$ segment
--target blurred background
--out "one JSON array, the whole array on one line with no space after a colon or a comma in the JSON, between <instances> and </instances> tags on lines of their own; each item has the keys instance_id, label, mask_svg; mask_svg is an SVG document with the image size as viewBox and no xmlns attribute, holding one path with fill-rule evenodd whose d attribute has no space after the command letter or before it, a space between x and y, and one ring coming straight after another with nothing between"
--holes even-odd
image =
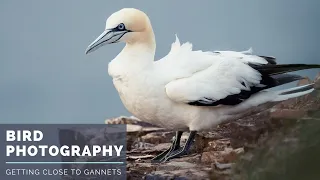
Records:
<instances>
[{"instance_id":1,"label":"blurred background","mask_svg":"<svg viewBox=\"0 0 320 180\"><path fill-rule=\"evenodd\" d=\"M110 14L124 7L133 7L143 10L149 15L156 35L157 43L156 60L167 54L177 33L182 42L191 41L194 45L194 49L211 50L237 50L241 51L253 47L254 53L262 55L268 55L277 57L279 63L320 63L320 54L318 49L320 26L320 0L297 1L283 0L256 1L244 0L240 1L236 0L225 1L221 0L175 1L166 0L158 1L141 0L137 1L125 0L109 1L103 0L87 1L67 0L69 1L57 0L53 1L33 0L24 1L18 0L1 0L0 8L0 123L103 123L105 119L122 115L130 115L122 104L107 72L107 65L120 51L124 44L116 44L104 47L89 55L84 54L85 49L104 29L105 21ZM314 77L318 70L299 71L299 75Z\"/></svg>"}]
</instances>

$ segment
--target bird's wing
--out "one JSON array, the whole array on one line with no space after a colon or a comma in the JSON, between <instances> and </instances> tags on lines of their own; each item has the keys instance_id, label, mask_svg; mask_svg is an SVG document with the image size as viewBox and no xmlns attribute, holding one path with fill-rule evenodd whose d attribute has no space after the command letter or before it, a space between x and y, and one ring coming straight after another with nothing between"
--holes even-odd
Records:
<instances>
[{"instance_id":1,"label":"bird's wing","mask_svg":"<svg viewBox=\"0 0 320 180\"><path fill-rule=\"evenodd\" d=\"M204 51L198 50L196 51L192 50L192 43L188 42L181 44L176 34L176 39L174 43L172 43L170 52L168 53L169 54L155 63L162 64L167 64L169 60L169 64L175 63L175 67L178 66L188 66L191 68L202 68L206 66L211 63L214 59L236 59L244 63L248 63L257 65L270 64L276 64L276 58L269 56L254 55L251 47L245 51Z\"/></svg>"},{"instance_id":2,"label":"bird's wing","mask_svg":"<svg viewBox=\"0 0 320 180\"><path fill-rule=\"evenodd\" d=\"M219 105L215 103L233 95L240 95L234 99L238 102L234 102L230 99L227 104L236 104L246 99L246 97L241 94L242 90L250 91L251 87L258 86L265 86L259 83L262 79L262 76L259 72L252 68L248 65L236 59L223 59L217 58L212 64L205 69L195 72L190 76L177 79L171 81L165 86L166 92L168 97L174 101L179 102L187 103L193 105ZM227 103L220 103L225 104Z\"/></svg>"},{"instance_id":3,"label":"bird's wing","mask_svg":"<svg viewBox=\"0 0 320 180\"><path fill-rule=\"evenodd\" d=\"M264 58L259 56L253 55L249 52L219 51L211 52L193 51L191 43L187 43L180 45L178 38L172 45L170 53L161 60L165 63L169 73L174 73L173 78L165 86L166 93L169 98L175 102L186 103L191 105L212 106L223 104L224 105L233 105L238 104L247 99L253 94L264 89L278 85L280 84L274 80L282 80L280 83L291 82L295 78L282 75L278 77L273 77L261 74L255 67L273 64Z\"/></svg>"},{"instance_id":4,"label":"bird's wing","mask_svg":"<svg viewBox=\"0 0 320 180\"><path fill-rule=\"evenodd\" d=\"M257 64L277 64L276 62L276 58L271 56L254 55L253 52L252 48L247 49L249 50L239 52L235 51L214 51L215 54L219 56L230 58L232 57L240 60L246 63Z\"/></svg>"}]
</instances>

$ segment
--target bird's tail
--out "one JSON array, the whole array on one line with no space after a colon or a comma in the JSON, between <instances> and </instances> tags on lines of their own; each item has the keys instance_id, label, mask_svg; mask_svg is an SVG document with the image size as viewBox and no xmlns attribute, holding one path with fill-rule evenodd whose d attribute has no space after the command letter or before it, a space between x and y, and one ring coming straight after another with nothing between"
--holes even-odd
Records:
<instances>
[{"instance_id":1,"label":"bird's tail","mask_svg":"<svg viewBox=\"0 0 320 180\"><path fill-rule=\"evenodd\" d=\"M310 83L312 84L309 84L292 88L278 91L277 92L276 91L277 95L275 99L273 99L273 102L283 101L288 99L297 97L305 95L311 93L314 89L314 83Z\"/></svg>"},{"instance_id":2,"label":"bird's tail","mask_svg":"<svg viewBox=\"0 0 320 180\"><path fill-rule=\"evenodd\" d=\"M307 69L320 68L320 65L316 64L279 64L281 65L275 64L266 64L268 65L258 66L253 65L253 68L257 70L262 74L269 75L271 76L272 75L282 74L290 72L302 70Z\"/></svg>"},{"instance_id":3,"label":"bird's tail","mask_svg":"<svg viewBox=\"0 0 320 180\"><path fill-rule=\"evenodd\" d=\"M274 64L268 63L270 64L262 65L251 65L251 66L262 74L265 82L262 83L270 84L269 85L261 89L267 89L269 88L278 86L298 80L304 78L298 75L291 74L287 74L285 73L292 72L307 69L320 68L320 65L316 64ZM276 98L270 101L272 102L276 102L286 100L292 98L301 96L310 93L314 90L313 86L315 85L313 84L308 84L308 85L296 87L275 92Z\"/></svg>"},{"instance_id":4,"label":"bird's tail","mask_svg":"<svg viewBox=\"0 0 320 180\"><path fill-rule=\"evenodd\" d=\"M305 85L283 90L277 91L269 91L265 89L267 89L285 84L298 80L302 79L302 77L298 75L290 74L286 74L286 73L300 70L316 68L320 68L320 65L314 64L309 65L307 64L284 64L280 65L273 63L269 63L265 65L260 65L250 64L250 66L261 73L263 78L261 82L263 84L269 84L264 87L257 87L255 93L251 95L249 99L235 106L232 106L232 109L228 109L227 114L232 114L233 115L241 113L245 115L247 111L253 111L258 112L260 111L259 107L263 109L269 108L281 101L287 100L293 98L302 96L311 93L314 89L314 85L313 83Z\"/></svg>"},{"instance_id":5,"label":"bird's tail","mask_svg":"<svg viewBox=\"0 0 320 180\"><path fill-rule=\"evenodd\" d=\"M249 113L256 113L266 109L270 108L280 102L286 100L293 98L302 96L311 93L314 89L314 85L313 83L305 85L296 87L278 91L262 91L256 94L251 97L246 101L236 106L229 110L228 109L228 114L236 114L243 113L238 117L242 117L245 116Z\"/></svg>"}]
</instances>

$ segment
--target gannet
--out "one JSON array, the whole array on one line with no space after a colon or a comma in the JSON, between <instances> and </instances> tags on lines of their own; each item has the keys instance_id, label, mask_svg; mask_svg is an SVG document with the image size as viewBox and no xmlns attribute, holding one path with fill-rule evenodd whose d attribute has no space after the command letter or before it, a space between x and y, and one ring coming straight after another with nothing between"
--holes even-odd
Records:
<instances>
[{"instance_id":1,"label":"gannet","mask_svg":"<svg viewBox=\"0 0 320 180\"><path fill-rule=\"evenodd\" d=\"M222 123L238 119L246 116L248 112L258 106L269 103L274 103L311 93L314 89L312 84L276 91L272 91L268 89L301 79L300 75L287 74L287 72L313 68L320 68L320 65L294 64L277 64L274 57L254 55L251 48L247 51L196 51L192 49L192 44L188 42L181 44L177 36L175 41L171 46L170 52L164 57L157 61L154 60L156 46L155 35L148 16L140 10L132 8L124 8L112 14L106 21L105 31L87 47L85 54L90 53L107 44L122 42L126 44L122 51L108 64L108 73L113 79L113 83L119 94L121 100L128 111L141 120L161 127L176 131L176 135L170 148L154 158L152 162L163 162L176 157L186 155L195 137L197 131L205 131ZM185 130L191 132L184 146L180 148L180 137Z\"/></svg>"}]
</instances>

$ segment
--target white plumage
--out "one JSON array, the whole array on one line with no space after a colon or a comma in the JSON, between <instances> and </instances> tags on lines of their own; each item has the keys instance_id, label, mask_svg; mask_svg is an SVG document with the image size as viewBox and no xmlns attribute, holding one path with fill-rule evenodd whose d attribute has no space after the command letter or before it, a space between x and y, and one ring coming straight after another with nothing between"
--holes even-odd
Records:
<instances>
[{"instance_id":1,"label":"white plumage","mask_svg":"<svg viewBox=\"0 0 320 180\"><path fill-rule=\"evenodd\" d=\"M252 63L267 64L267 61L258 56L251 55L247 55L242 52L238 52L228 51L217 53L197 51L192 51L191 44L189 43L180 46L178 37L173 45L174 47L169 53L169 55L159 61L164 61L166 67L172 67L172 71L177 71L175 75L177 77L171 77L171 81L165 85L167 95L173 101L186 103L199 100L209 104L214 101L222 99L230 95L240 93L241 90L250 90L250 86L260 86L261 74L246 63Z\"/></svg>"},{"instance_id":2,"label":"white plumage","mask_svg":"<svg viewBox=\"0 0 320 180\"><path fill-rule=\"evenodd\" d=\"M309 93L313 90L312 84L300 87L278 91L267 91L266 89L297 80L302 77L295 75L288 75L283 73L304 69L316 68L320 65L276 65L275 58L263 56L253 55L252 48L246 51L239 52L233 51L223 51L205 52L192 50L192 44L188 42L181 44L177 36L168 55L157 61L154 61L155 49L155 39L150 21L146 14L136 9L123 9L110 16L106 23L106 29L87 49L86 53L91 52L106 44L121 42L125 42L126 46L109 64L108 71L124 105L134 116L144 121L166 128L179 131L188 129L192 132L210 129L223 122L238 119L257 106L267 103L272 103L303 95ZM158 160L164 158L168 159L173 150L169 150L166 156L158 155Z\"/></svg>"}]
</instances>

